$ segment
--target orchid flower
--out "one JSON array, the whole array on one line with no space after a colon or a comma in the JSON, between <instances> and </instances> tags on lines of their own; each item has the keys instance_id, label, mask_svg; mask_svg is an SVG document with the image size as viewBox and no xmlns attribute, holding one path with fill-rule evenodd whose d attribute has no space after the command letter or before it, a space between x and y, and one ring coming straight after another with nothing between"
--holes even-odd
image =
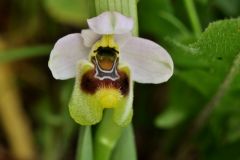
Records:
<instances>
[{"instance_id":1,"label":"orchid flower","mask_svg":"<svg viewBox=\"0 0 240 160\"><path fill-rule=\"evenodd\" d=\"M149 40L137 37L133 37L131 33L134 24L132 18L123 15L117 12L105 12L95 17L87 20L89 28L81 31L81 33L70 34L58 40L51 52L49 62L49 67L54 78L63 80L75 77L75 85L69 105L70 116L78 123L82 125L92 125L101 121L104 109L113 109L113 119L116 124L120 126L125 126L131 122L133 111L132 107L133 99L133 81L141 83L161 83L166 81L173 75L173 62L167 51L157 44Z\"/></svg>"}]
</instances>

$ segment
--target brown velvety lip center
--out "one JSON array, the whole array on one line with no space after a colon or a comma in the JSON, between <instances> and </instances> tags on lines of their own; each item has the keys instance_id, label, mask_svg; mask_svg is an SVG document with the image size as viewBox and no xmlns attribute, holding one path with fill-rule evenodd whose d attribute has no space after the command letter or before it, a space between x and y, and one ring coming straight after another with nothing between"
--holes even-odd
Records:
<instances>
[{"instance_id":1,"label":"brown velvety lip center","mask_svg":"<svg viewBox=\"0 0 240 160\"><path fill-rule=\"evenodd\" d=\"M84 74L82 77L81 81L80 86L82 90L83 91L90 94L95 94L98 89L105 88L114 88L120 91L123 96L124 96L128 95L129 91L129 78L127 74L123 72L118 70L119 78L115 80L109 79L108 78L106 79L101 80L97 78L94 76L96 72L94 71L96 70L92 69Z\"/></svg>"}]
</instances>

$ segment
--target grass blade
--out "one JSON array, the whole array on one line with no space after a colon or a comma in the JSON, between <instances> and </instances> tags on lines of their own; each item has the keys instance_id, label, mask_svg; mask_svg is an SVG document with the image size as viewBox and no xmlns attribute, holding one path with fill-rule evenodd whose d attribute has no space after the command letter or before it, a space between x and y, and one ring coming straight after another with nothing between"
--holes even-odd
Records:
<instances>
[{"instance_id":1,"label":"grass blade","mask_svg":"<svg viewBox=\"0 0 240 160\"><path fill-rule=\"evenodd\" d=\"M80 129L80 131L78 143L77 153L76 160L93 160L92 142L91 127L89 126L82 126Z\"/></svg>"},{"instance_id":2,"label":"grass blade","mask_svg":"<svg viewBox=\"0 0 240 160\"><path fill-rule=\"evenodd\" d=\"M120 139L113 152L111 160L137 160L136 150L135 145L134 135L132 125L129 125L123 132L122 137L121 135Z\"/></svg>"},{"instance_id":3,"label":"grass blade","mask_svg":"<svg viewBox=\"0 0 240 160\"><path fill-rule=\"evenodd\" d=\"M50 45L36 45L38 46L27 47L12 49L0 51L0 63L5 63L18 60L29 58L43 56L49 55L52 48L52 46Z\"/></svg>"}]
</instances>

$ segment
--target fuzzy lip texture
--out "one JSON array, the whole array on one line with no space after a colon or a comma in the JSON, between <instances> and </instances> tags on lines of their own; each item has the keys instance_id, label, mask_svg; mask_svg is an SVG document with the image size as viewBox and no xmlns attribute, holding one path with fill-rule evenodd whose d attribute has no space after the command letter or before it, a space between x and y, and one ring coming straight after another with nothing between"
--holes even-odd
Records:
<instances>
[{"instance_id":1,"label":"fuzzy lip texture","mask_svg":"<svg viewBox=\"0 0 240 160\"><path fill-rule=\"evenodd\" d=\"M55 79L60 79L62 80L72 78L76 76L76 66L79 60L88 60L91 49L95 42L105 35L113 35L120 48L120 63L125 63L129 65L133 75L133 80L140 83L161 83L166 81L172 76L173 72L173 62L171 57L166 50L156 43L152 41L143 38L135 37L131 36L131 31L133 27L133 20L117 12L105 12L95 17L87 20L90 29L82 30L81 34L77 33L70 34L63 37L57 41L50 55L49 63L49 67Z\"/></svg>"}]
</instances>

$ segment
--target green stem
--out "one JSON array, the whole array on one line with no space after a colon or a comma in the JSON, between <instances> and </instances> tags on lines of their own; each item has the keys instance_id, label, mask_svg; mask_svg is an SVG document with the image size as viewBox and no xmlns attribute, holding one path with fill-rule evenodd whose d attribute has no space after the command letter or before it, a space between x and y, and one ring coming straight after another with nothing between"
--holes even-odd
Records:
<instances>
[{"instance_id":1,"label":"green stem","mask_svg":"<svg viewBox=\"0 0 240 160\"><path fill-rule=\"evenodd\" d=\"M191 23L193 30L196 36L199 36L201 33L201 27L199 19L197 15L197 13L194 5L193 0L184 0L184 3L188 13Z\"/></svg>"},{"instance_id":2,"label":"green stem","mask_svg":"<svg viewBox=\"0 0 240 160\"><path fill-rule=\"evenodd\" d=\"M94 146L95 146L94 150L95 156L95 160L109 160L109 159L111 155L112 151L121 135L122 132L124 128L121 127L117 125L113 122L112 115L112 111L110 110L106 110L104 114L104 115L103 119L98 128L96 134L94 141L95 142Z\"/></svg>"}]
</instances>

